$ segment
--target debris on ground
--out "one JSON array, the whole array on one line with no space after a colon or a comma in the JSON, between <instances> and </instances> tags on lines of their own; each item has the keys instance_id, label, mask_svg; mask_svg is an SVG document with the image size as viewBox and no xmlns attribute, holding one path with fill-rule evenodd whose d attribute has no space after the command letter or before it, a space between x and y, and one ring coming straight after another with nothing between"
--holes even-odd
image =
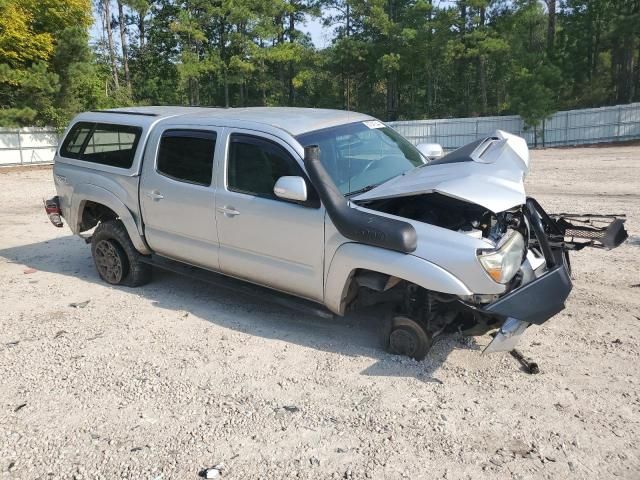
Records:
<instances>
[{"instance_id":1,"label":"debris on ground","mask_svg":"<svg viewBox=\"0 0 640 480\"><path fill-rule=\"evenodd\" d=\"M55 334L54 339L56 339L68 333L68 332L64 330L60 330Z\"/></svg>"},{"instance_id":2,"label":"debris on ground","mask_svg":"<svg viewBox=\"0 0 640 480\"><path fill-rule=\"evenodd\" d=\"M90 300L85 300L87 301L70 303L69 306L75 308L85 308L90 302Z\"/></svg>"},{"instance_id":3,"label":"debris on ground","mask_svg":"<svg viewBox=\"0 0 640 480\"><path fill-rule=\"evenodd\" d=\"M23 269L23 274L29 274L36 273L38 270L34 268L28 268L24 270Z\"/></svg>"},{"instance_id":4,"label":"debris on ground","mask_svg":"<svg viewBox=\"0 0 640 480\"><path fill-rule=\"evenodd\" d=\"M224 465L225 464L221 463L213 467L203 470L200 474L200 476L206 479L215 479L220 477L224 469Z\"/></svg>"},{"instance_id":5,"label":"debris on ground","mask_svg":"<svg viewBox=\"0 0 640 480\"><path fill-rule=\"evenodd\" d=\"M539 367L537 363L529 360L517 349L514 349L509 352L525 369L529 374L536 374L540 373Z\"/></svg>"}]
</instances>

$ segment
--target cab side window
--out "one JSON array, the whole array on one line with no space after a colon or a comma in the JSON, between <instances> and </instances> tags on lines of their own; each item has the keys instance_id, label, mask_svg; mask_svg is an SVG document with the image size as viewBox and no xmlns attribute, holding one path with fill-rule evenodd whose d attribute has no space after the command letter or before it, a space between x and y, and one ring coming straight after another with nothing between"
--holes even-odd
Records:
<instances>
[{"instance_id":1,"label":"cab side window","mask_svg":"<svg viewBox=\"0 0 640 480\"><path fill-rule=\"evenodd\" d=\"M274 185L281 176L304 176L300 167L287 151L277 144L262 138L241 134L232 134L230 138L227 171L227 185L229 190L261 197L277 199L273 192Z\"/></svg>"},{"instance_id":2,"label":"cab side window","mask_svg":"<svg viewBox=\"0 0 640 480\"><path fill-rule=\"evenodd\" d=\"M216 139L216 133L211 131L183 130L167 130L162 135L158 151L156 168L159 173L175 180L205 186L211 185L212 181L213 164Z\"/></svg>"}]
</instances>

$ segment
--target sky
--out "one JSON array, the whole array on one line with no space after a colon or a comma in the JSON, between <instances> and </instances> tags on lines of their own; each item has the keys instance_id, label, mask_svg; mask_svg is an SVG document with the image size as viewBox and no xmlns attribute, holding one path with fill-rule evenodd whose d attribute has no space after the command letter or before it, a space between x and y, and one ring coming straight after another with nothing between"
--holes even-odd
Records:
<instances>
[{"instance_id":1,"label":"sky","mask_svg":"<svg viewBox=\"0 0 640 480\"><path fill-rule=\"evenodd\" d=\"M300 29L309 34L314 44L318 48L323 48L330 45L333 29L323 26L321 21L319 18L307 17L304 27Z\"/></svg>"}]
</instances>

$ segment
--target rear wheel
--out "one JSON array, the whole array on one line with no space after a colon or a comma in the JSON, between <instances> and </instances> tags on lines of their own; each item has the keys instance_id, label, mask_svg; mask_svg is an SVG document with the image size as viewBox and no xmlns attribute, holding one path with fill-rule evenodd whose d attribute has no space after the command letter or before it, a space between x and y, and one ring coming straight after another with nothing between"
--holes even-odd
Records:
<instances>
[{"instance_id":1,"label":"rear wheel","mask_svg":"<svg viewBox=\"0 0 640 480\"><path fill-rule=\"evenodd\" d=\"M142 261L142 256L134 247L122 222L117 219L99 223L92 237L91 247L95 265L100 277L108 283L114 285L123 285L133 287L140 286L148 283L151 277L151 267Z\"/></svg>"},{"instance_id":2,"label":"rear wheel","mask_svg":"<svg viewBox=\"0 0 640 480\"><path fill-rule=\"evenodd\" d=\"M95 264L99 274L108 283L116 285L121 283L129 267L126 256L119 245L112 240L105 240L97 242L93 251Z\"/></svg>"},{"instance_id":3,"label":"rear wheel","mask_svg":"<svg viewBox=\"0 0 640 480\"><path fill-rule=\"evenodd\" d=\"M389 335L387 349L389 353L408 356L418 360L424 359L433 344L431 334L424 329L419 323L407 317L399 317L394 317L391 323L391 329Z\"/></svg>"}]
</instances>

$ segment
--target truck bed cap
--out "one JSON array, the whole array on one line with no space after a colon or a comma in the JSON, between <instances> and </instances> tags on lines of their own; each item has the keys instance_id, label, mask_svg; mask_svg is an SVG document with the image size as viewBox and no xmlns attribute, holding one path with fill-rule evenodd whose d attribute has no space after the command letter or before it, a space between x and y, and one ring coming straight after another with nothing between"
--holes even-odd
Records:
<instances>
[{"instance_id":1,"label":"truck bed cap","mask_svg":"<svg viewBox=\"0 0 640 480\"><path fill-rule=\"evenodd\" d=\"M186 123L207 125L209 120L214 120L220 118L227 120L243 121L266 124L286 131L295 136L308 132L347 123L373 119L370 116L358 113L339 110L306 108L286 107L257 107L235 108L190 107L170 106L145 106L143 107L129 107L117 108L95 112L93 114L110 114L144 116L154 117L154 121L163 118L180 116Z\"/></svg>"}]
</instances>

